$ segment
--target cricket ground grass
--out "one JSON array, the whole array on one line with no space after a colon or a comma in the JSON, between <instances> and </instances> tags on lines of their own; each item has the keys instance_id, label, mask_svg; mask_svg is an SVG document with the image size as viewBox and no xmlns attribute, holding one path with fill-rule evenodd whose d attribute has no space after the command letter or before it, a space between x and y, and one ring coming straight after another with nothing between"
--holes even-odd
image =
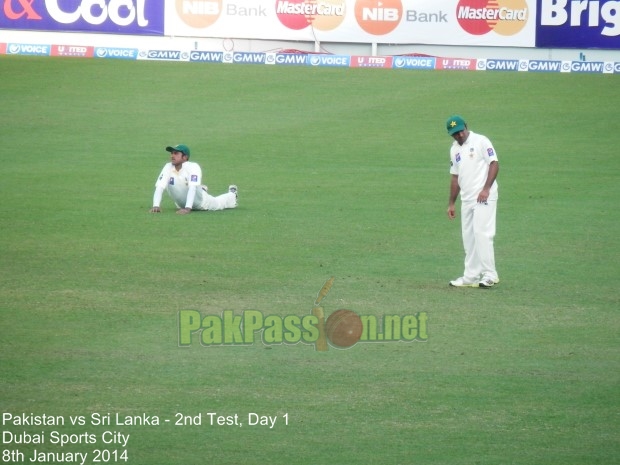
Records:
<instances>
[{"instance_id":1,"label":"cricket ground grass","mask_svg":"<svg viewBox=\"0 0 620 465\"><path fill-rule=\"evenodd\" d=\"M600 75L350 69L41 58L0 56L0 133L3 174L0 184L0 412L3 416L3 462L14 463L44 454L88 454L86 462L142 465L237 464L593 465L618 463L620 453L618 311L619 246L617 124L620 106L617 75ZM501 283L491 290L449 289L448 281L461 275L463 258L459 222L447 220L449 138L443 123L451 113L463 114L472 129L490 137L501 161L496 256ZM334 284L320 303L326 317L340 308L368 316L426 316L427 337L409 342L360 342L347 350L317 351L311 342L265 344L257 331L253 342L221 344L201 344L201 331L191 332L191 344L179 347L179 315L190 310L211 321L252 311L271 322L312 315L317 293L331 276ZM178 216L167 197L160 215L149 214L155 179L168 159L165 145L187 143L212 194L224 193L230 183L239 185L238 209ZM43 415L63 418L64 424L39 425Z\"/></svg>"}]
</instances>

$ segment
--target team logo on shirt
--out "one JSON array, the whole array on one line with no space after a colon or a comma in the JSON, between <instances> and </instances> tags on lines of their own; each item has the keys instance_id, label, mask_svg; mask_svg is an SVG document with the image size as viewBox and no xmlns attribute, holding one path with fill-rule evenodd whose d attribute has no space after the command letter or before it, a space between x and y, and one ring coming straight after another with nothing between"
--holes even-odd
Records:
<instances>
[{"instance_id":1,"label":"team logo on shirt","mask_svg":"<svg viewBox=\"0 0 620 465\"><path fill-rule=\"evenodd\" d=\"M197 182L198 180L198 179L197 175L191 175L191 182Z\"/></svg>"},{"instance_id":2,"label":"team logo on shirt","mask_svg":"<svg viewBox=\"0 0 620 465\"><path fill-rule=\"evenodd\" d=\"M472 146L470 149L469 155L470 159L473 159L474 157L474 149Z\"/></svg>"},{"instance_id":3,"label":"team logo on shirt","mask_svg":"<svg viewBox=\"0 0 620 465\"><path fill-rule=\"evenodd\" d=\"M455 159L458 164L461 160L460 153L457 154Z\"/></svg>"},{"instance_id":4,"label":"team logo on shirt","mask_svg":"<svg viewBox=\"0 0 620 465\"><path fill-rule=\"evenodd\" d=\"M488 156L491 157L495 156L495 154L493 148L488 148L487 151Z\"/></svg>"},{"instance_id":5,"label":"team logo on shirt","mask_svg":"<svg viewBox=\"0 0 620 465\"><path fill-rule=\"evenodd\" d=\"M167 184L171 185L174 185L174 177L170 177L169 179L169 183Z\"/></svg>"}]
</instances>

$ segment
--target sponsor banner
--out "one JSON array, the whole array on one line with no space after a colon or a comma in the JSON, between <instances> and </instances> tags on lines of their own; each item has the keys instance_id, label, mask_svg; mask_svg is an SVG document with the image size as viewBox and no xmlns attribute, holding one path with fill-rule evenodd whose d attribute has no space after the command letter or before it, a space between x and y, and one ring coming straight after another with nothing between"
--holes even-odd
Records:
<instances>
[{"instance_id":1,"label":"sponsor banner","mask_svg":"<svg viewBox=\"0 0 620 465\"><path fill-rule=\"evenodd\" d=\"M351 56L350 67L357 68L392 68L393 64L393 56L385 56L381 57L375 56Z\"/></svg>"},{"instance_id":2,"label":"sponsor banner","mask_svg":"<svg viewBox=\"0 0 620 465\"><path fill-rule=\"evenodd\" d=\"M138 57L139 50L134 48L123 48L101 47L96 47L94 51L94 58L110 58L130 60L136 60Z\"/></svg>"},{"instance_id":3,"label":"sponsor banner","mask_svg":"<svg viewBox=\"0 0 620 465\"><path fill-rule=\"evenodd\" d=\"M223 63L236 64L267 64L267 54L262 52L228 52L223 54Z\"/></svg>"},{"instance_id":4,"label":"sponsor banner","mask_svg":"<svg viewBox=\"0 0 620 465\"><path fill-rule=\"evenodd\" d=\"M110 58L132 60L176 61L191 62L240 64L260 64L269 65L362 68L448 70L532 72L610 74L620 74L620 62L540 60L532 59L488 59L450 58L427 56L404 55L400 56L357 56L283 52L239 52L164 50L157 49L143 50L132 48L125 48L38 44L0 43L0 54L19 55Z\"/></svg>"},{"instance_id":5,"label":"sponsor banner","mask_svg":"<svg viewBox=\"0 0 620 465\"><path fill-rule=\"evenodd\" d=\"M51 52L51 56L73 57L92 58L94 55L94 46L83 46L61 45L52 45Z\"/></svg>"},{"instance_id":6,"label":"sponsor banner","mask_svg":"<svg viewBox=\"0 0 620 465\"><path fill-rule=\"evenodd\" d=\"M169 61L189 61L189 52L182 51L178 50L156 50L140 50L138 54L138 59L141 60Z\"/></svg>"},{"instance_id":7,"label":"sponsor banner","mask_svg":"<svg viewBox=\"0 0 620 465\"><path fill-rule=\"evenodd\" d=\"M316 55L310 55L308 59L308 64L312 66L344 67L350 67L351 57L347 55L333 55L320 54Z\"/></svg>"},{"instance_id":8,"label":"sponsor banner","mask_svg":"<svg viewBox=\"0 0 620 465\"><path fill-rule=\"evenodd\" d=\"M581 48L620 49L620 0L537 0L538 15L536 33L536 46L543 48Z\"/></svg>"},{"instance_id":9,"label":"sponsor banner","mask_svg":"<svg viewBox=\"0 0 620 465\"><path fill-rule=\"evenodd\" d=\"M192 51L189 55L189 61L192 62L217 63L222 63L224 54L223 52L205 51Z\"/></svg>"},{"instance_id":10,"label":"sponsor banner","mask_svg":"<svg viewBox=\"0 0 620 465\"><path fill-rule=\"evenodd\" d=\"M51 45L45 44L26 44L8 43L7 46L6 53L9 55L26 55L45 56L49 56L51 52Z\"/></svg>"},{"instance_id":11,"label":"sponsor banner","mask_svg":"<svg viewBox=\"0 0 620 465\"><path fill-rule=\"evenodd\" d=\"M519 71L532 72L560 72L562 67L562 61L556 60L520 60Z\"/></svg>"},{"instance_id":12,"label":"sponsor banner","mask_svg":"<svg viewBox=\"0 0 620 465\"><path fill-rule=\"evenodd\" d=\"M309 54L285 53L277 53L274 57L274 64L281 65L308 65L308 60Z\"/></svg>"},{"instance_id":13,"label":"sponsor banner","mask_svg":"<svg viewBox=\"0 0 620 465\"><path fill-rule=\"evenodd\" d=\"M520 60L512 59L478 59L476 70L501 71L520 71Z\"/></svg>"},{"instance_id":14,"label":"sponsor banner","mask_svg":"<svg viewBox=\"0 0 620 465\"><path fill-rule=\"evenodd\" d=\"M478 64L481 60L472 59L454 58L436 58L436 69L443 70L476 70Z\"/></svg>"},{"instance_id":15,"label":"sponsor banner","mask_svg":"<svg viewBox=\"0 0 620 465\"><path fill-rule=\"evenodd\" d=\"M4 8L0 15L0 29L38 30L43 31L108 33L119 34L150 35L163 35L164 29L164 8L162 0L3 0Z\"/></svg>"},{"instance_id":16,"label":"sponsor banner","mask_svg":"<svg viewBox=\"0 0 620 465\"><path fill-rule=\"evenodd\" d=\"M165 34L170 36L280 40L357 43L426 44L472 46L504 46L535 47L536 0L250 0L177 0L165 2L166 14Z\"/></svg>"},{"instance_id":17,"label":"sponsor banner","mask_svg":"<svg viewBox=\"0 0 620 465\"><path fill-rule=\"evenodd\" d=\"M570 62L563 62L570 65L569 71L572 73L603 73L604 69L604 62L595 62L575 61Z\"/></svg>"},{"instance_id":18,"label":"sponsor banner","mask_svg":"<svg viewBox=\"0 0 620 465\"><path fill-rule=\"evenodd\" d=\"M400 69L428 69L430 70L435 69L436 63L436 58L434 57L403 56L395 56L393 59L393 68Z\"/></svg>"}]
</instances>

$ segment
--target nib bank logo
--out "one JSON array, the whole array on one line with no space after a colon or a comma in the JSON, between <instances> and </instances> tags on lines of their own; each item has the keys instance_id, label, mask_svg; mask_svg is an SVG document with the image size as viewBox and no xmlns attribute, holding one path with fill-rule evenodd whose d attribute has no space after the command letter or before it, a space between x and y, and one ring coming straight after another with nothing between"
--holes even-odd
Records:
<instances>
[{"instance_id":1,"label":"nib bank logo","mask_svg":"<svg viewBox=\"0 0 620 465\"><path fill-rule=\"evenodd\" d=\"M180 19L189 26L195 28L204 28L213 25L220 17L222 10L222 0L175 0L176 11Z\"/></svg>"},{"instance_id":2,"label":"nib bank logo","mask_svg":"<svg viewBox=\"0 0 620 465\"><path fill-rule=\"evenodd\" d=\"M529 10L526 0L459 0L456 13L458 21L463 30L473 35L483 35L493 31L500 35L507 36L516 34L522 30L527 23L529 16Z\"/></svg>"},{"instance_id":3,"label":"nib bank logo","mask_svg":"<svg viewBox=\"0 0 620 465\"><path fill-rule=\"evenodd\" d=\"M403 15L403 9L401 0L357 0L355 6L355 14L356 20L360 27L366 32L373 35L384 35L393 31L399 24Z\"/></svg>"},{"instance_id":4,"label":"nib bank logo","mask_svg":"<svg viewBox=\"0 0 620 465\"><path fill-rule=\"evenodd\" d=\"M385 315L381 318L374 315L359 315L354 311L346 309L335 310L326 320L324 310L320 305L334 282L333 276L325 284L318 294L310 314L281 316L277 315L266 315L256 310L248 310L239 315L230 310L225 310L221 316L213 315L201 316L197 310L183 310L178 313L179 347L188 347L198 340L203 347L252 345L259 341L266 345L298 344L299 342L314 345L316 351L326 351L331 347L338 349L346 349L363 342L401 342L424 341L428 340L427 327L427 312L420 312L414 315Z\"/></svg>"}]
</instances>

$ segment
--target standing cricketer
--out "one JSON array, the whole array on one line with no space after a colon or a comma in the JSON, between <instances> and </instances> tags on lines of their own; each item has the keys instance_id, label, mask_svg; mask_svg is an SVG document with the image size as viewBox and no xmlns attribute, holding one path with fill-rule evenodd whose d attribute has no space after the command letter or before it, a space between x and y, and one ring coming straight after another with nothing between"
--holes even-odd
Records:
<instances>
[{"instance_id":1,"label":"standing cricketer","mask_svg":"<svg viewBox=\"0 0 620 465\"><path fill-rule=\"evenodd\" d=\"M201 184L202 180L202 171L199 163L189 162L190 150L186 145L180 144L166 147L166 151L170 152L170 162L165 165L156 181L153 199L153 206L150 210L151 213L161 213L160 208L163 192L167 191L178 209L177 214L187 214L194 210L219 210L237 207L237 185L229 185L228 192L215 197L207 193L207 186Z\"/></svg>"},{"instance_id":2,"label":"standing cricketer","mask_svg":"<svg viewBox=\"0 0 620 465\"><path fill-rule=\"evenodd\" d=\"M459 193L461 198L461 216L462 236L465 253L464 270L463 276L451 281L450 285L456 287L473 287L490 288L500 281L495 267L494 246L494 238L496 231L496 212L498 196L498 186L496 180L499 169L499 163L494 147L488 138L470 130L462 117L455 115L446 120L447 131L454 141L450 149L450 170L451 178L449 202L447 213L450 219L456 218L455 203Z\"/></svg>"}]
</instances>

